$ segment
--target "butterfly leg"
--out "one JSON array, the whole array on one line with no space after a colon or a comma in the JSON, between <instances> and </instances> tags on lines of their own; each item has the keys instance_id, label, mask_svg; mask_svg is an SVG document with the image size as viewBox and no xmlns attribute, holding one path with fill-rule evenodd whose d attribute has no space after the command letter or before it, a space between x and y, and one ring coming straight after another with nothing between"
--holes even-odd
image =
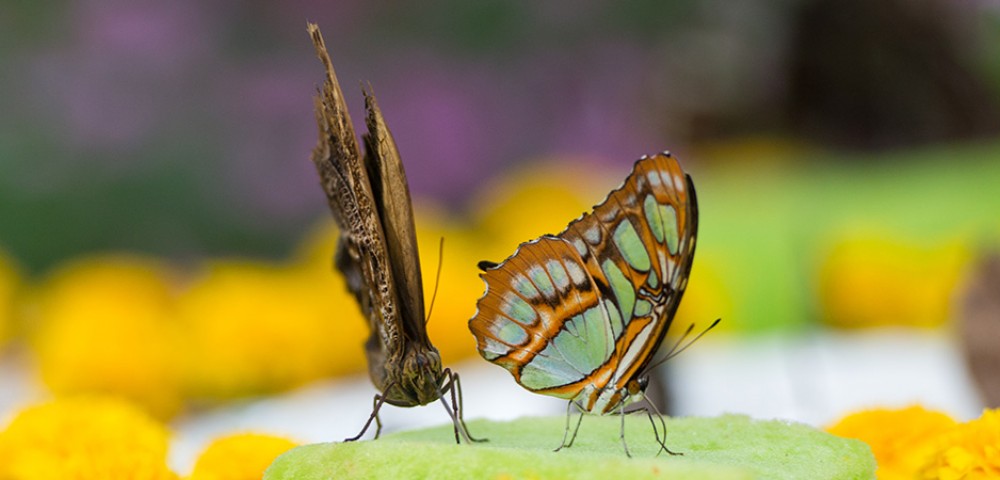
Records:
<instances>
[{"instance_id":1,"label":"butterfly leg","mask_svg":"<svg viewBox=\"0 0 1000 480\"><path fill-rule=\"evenodd\" d=\"M463 404L460 380L458 374L449 369L445 369L442 376L448 380L441 386L439 392L439 398L442 404L453 421L456 443L461 443L460 438L464 438L467 443L483 442L487 439L478 439L471 436L465 423L463 415ZM450 393L452 403L450 406L444 396L445 391Z\"/></svg>"},{"instance_id":2,"label":"butterfly leg","mask_svg":"<svg viewBox=\"0 0 1000 480\"><path fill-rule=\"evenodd\" d=\"M474 443L487 442L487 438L478 438L472 437L468 430L467 426L464 419L464 402L459 374L446 367L445 372L452 380L448 382L454 385L451 389L452 402L456 407L456 412L466 439Z\"/></svg>"},{"instance_id":3,"label":"butterfly leg","mask_svg":"<svg viewBox=\"0 0 1000 480\"><path fill-rule=\"evenodd\" d=\"M666 430L667 432L665 421L662 414L661 414L653 403L646 399L647 406L643 409L645 410L653 428L656 439L661 448L657 453L657 456L664 451L671 455L683 455L683 453L671 451L665 444L666 438ZM656 425L653 419L653 412L659 418L661 426L663 430L663 434L662 441L657 430Z\"/></svg>"},{"instance_id":4,"label":"butterfly leg","mask_svg":"<svg viewBox=\"0 0 1000 480\"><path fill-rule=\"evenodd\" d=\"M460 443L459 430L459 423L458 419L461 418L461 412L454 396L455 383L455 379L450 369L445 369L442 373L443 383L440 387L438 393L438 397L441 403L452 420L456 443ZM451 390L453 407L446 402L444 393ZM468 433L463 431L463 436Z\"/></svg>"},{"instance_id":5,"label":"butterfly leg","mask_svg":"<svg viewBox=\"0 0 1000 480\"><path fill-rule=\"evenodd\" d=\"M659 430L652 416L651 410L648 408L644 408L650 421L654 434L656 441L661 447L657 454L657 457L665 448L665 438L666 432L665 423L661 416L661 427L663 428L664 436L661 440Z\"/></svg>"},{"instance_id":6,"label":"butterfly leg","mask_svg":"<svg viewBox=\"0 0 1000 480\"><path fill-rule=\"evenodd\" d=\"M375 440L379 437L382 426L378 413L385 402L385 397L379 394L375 394L373 401L373 410L369 418L360 432L356 435L345 439L344 442L351 442L356 441L364 435L370 426L373 420L376 422L377 429L376 427Z\"/></svg>"},{"instance_id":7,"label":"butterfly leg","mask_svg":"<svg viewBox=\"0 0 1000 480\"><path fill-rule=\"evenodd\" d=\"M628 449L626 440L625 435L625 402L621 402L620 413L621 422L620 431L620 437L623 447L625 453L627 457L631 458L631 455Z\"/></svg>"},{"instance_id":8,"label":"butterfly leg","mask_svg":"<svg viewBox=\"0 0 1000 480\"><path fill-rule=\"evenodd\" d=\"M373 409L375 417L376 427L376 431L373 439L378 439L382 428L382 424L379 415L380 409L385 400L383 396L379 395L376 395L376 398L373 402Z\"/></svg>"},{"instance_id":9,"label":"butterfly leg","mask_svg":"<svg viewBox=\"0 0 1000 480\"><path fill-rule=\"evenodd\" d=\"M560 446L553 451L557 452L564 448L570 448L574 442L580 427L584 413L584 410L577 408L580 410L580 414L572 435L567 443L567 436L569 435L571 414L570 410L573 404L574 404L572 400L567 403L566 425L562 442Z\"/></svg>"},{"instance_id":10,"label":"butterfly leg","mask_svg":"<svg viewBox=\"0 0 1000 480\"><path fill-rule=\"evenodd\" d=\"M441 403L444 407L450 418L452 419L456 443L457 444L461 444L460 437L460 432L458 416L457 411L457 406L454 408L446 401L444 396L441 396L439 399ZM461 431L462 436L467 435L467 432Z\"/></svg>"}]
</instances>

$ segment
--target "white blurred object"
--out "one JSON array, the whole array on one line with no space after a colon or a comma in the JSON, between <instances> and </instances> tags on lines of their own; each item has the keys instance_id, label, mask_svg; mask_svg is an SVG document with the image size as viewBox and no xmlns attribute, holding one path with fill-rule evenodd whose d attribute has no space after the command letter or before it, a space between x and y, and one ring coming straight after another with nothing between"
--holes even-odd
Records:
<instances>
[{"instance_id":1,"label":"white blurred object","mask_svg":"<svg viewBox=\"0 0 1000 480\"><path fill-rule=\"evenodd\" d=\"M0 357L0 431L2 431L14 414L26 406L47 398L47 394L39 383L38 375L28 363L20 352L7 352L7 354Z\"/></svg>"},{"instance_id":2,"label":"white blurred object","mask_svg":"<svg viewBox=\"0 0 1000 480\"><path fill-rule=\"evenodd\" d=\"M211 440L229 434L249 431L286 436L301 443L340 441L357 434L370 416L376 391L367 376L355 376L311 386L278 396L261 399L182 419L173 426L176 431L170 457L170 466L180 473L189 472L197 456ZM450 366L461 375L465 419L509 420L528 415L539 416L560 414L565 411L565 400L534 394L517 385L507 371L477 359ZM439 401L425 406L405 408L385 404L380 411L384 434L404 430L450 424L450 418ZM374 422L364 438L371 438L375 431ZM476 437L476 431L472 427L471 434Z\"/></svg>"},{"instance_id":3,"label":"white blurred object","mask_svg":"<svg viewBox=\"0 0 1000 480\"><path fill-rule=\"evenodd\" d=\"M679 415L713 416L728 412L745 413L757 418L781 418L820 426L828 424L853 411L875 407L898 408L917 404L944 411L961 420L979 417L982 407L955 340L943 332L907 329L882 329L851 332L829 331L813 335L781 335L744 337L706 336L671 362L669 374L675 411Z\"/></svg>"}]
</instances>

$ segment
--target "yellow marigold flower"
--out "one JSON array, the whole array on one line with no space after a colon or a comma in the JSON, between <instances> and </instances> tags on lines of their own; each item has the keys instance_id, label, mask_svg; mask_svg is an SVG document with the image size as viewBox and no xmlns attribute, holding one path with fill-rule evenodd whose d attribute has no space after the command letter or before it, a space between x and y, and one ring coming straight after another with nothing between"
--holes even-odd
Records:
<instances>
[{"instance_id":1,"label":"yellow marigold flower","mask_svg":"<svg viewBox=\"0 0 1000 480\"><path fill-rule=\"evenodd\" d=\"M960 425L942 440L941 447L924 472L924 478L930 480L975 480L1000 478L1000 409L984 410L980 418Z\"/></svg>"},{"instance_id":2,"label":"yellow marigold flower","mask_svg":"<svg viewBox=\"0 0 1000 480\"><path fill-rule=\"evenodd\" d=\"M322 377L357 369L360 361L360 331L366 327L357 317L357 307L346 302L347 294L342 286L338 287L332 273L322 276L294 268L250 262L229 261L212 263L204 275L180 297L179 316L187 334L187 357L190 386L197 397L220 398L279 391Z\"/></svg>"},{"instance_id":3,"label":"yellow marigold flower","mask_svg":"<svg viewBox=\"0 0 1000 480\"><path fill-rule=\"evenodd\" d=\"M875 236L849 238L835 247L821 268L819 286L820 300L826 322L839 327L866 327L888 325L906 325L928 327L939 326L948 320L952 293L958 283L961 271L969 256L967 250L957 244L928 248Z\"/></svg>"},{"instance_id":4,"label":"yellow marigold flower","mask_svg":"<svg viewBox=\"0 0 1000 480\"><path fill-rule=\"evenodd\" d=\"M14 325L14 318L15 310L14 306L15 294L20 284L18 273L10 261L5 256L0 250L0 350L12 336Z\"/></svg>"},{"instance_id":5,"label":"yellow marigold flower","mask_svg":"<svg viewBox=\"0 0 1000 480\"><path fill-rule=\"evenodd\" d=\"M95 480L118 479L145 480L168 480L177 478L167 467L168 432L164 426L124 401L102 398L85 397L57 400L26 408L20 412L0 435L0 478L7 480Z\"/></svg>"},{"instance_id":6,"label":"yellow marigold flower","mask_svg":"<svg viewBox=\"0 0 1000 480\"><path fill-rule=\"evenodd\" d=\"M256 433L242 433L227 436L214 440L204 451L197 460L192 473L188 480L259 480L269 465L281 454L295 447L297 443L286 438Z\"/></svg>"},{"instance_id":7,"label":"yellow marigold flower","mask_svg":"<svg viewBox=\"0 0 1000 480\"><path fill-rule=\"evenodd\" d=\"M937 439L955 426L956 422L944 413L926 410L918 405L902 409L875 409L858 412L847 416L826 430L838 436L862 440L870 446L878 464L878 479L883 480L912 479L926 465L935 451Z\"/></svg>"},{"instance_id":8,"label":"yellow marigold flower","mask_svg":"<svg viewBox=\"0 0 1000 480\"><path fill-rule=\"evenodd\" d=\"M176 332L173 317L174 300L166 269L152 260L125 256L92 258L66 266L53 274L34 296L34 313L38 315L32 342L43 381L56 394L103 393L121 396L135 401L157 416L166 417L176 413L181 405L180 375Z\"/></svg>"}]
</instances>

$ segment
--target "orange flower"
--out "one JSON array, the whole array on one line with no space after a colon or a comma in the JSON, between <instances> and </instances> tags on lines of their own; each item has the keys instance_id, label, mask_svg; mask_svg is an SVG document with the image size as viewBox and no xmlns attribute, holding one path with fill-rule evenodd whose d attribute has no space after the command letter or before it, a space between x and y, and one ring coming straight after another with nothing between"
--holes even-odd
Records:
<instances>
[{"instance_id":1,"label":"orange flower","mask_svg":"<svg viewBox=\"0 0 1000 480\"><path fill-rule=\"evenodd\" d=\"M975 480L1000 478L1000 409L984 410L982 417L959 426L942 440L941 447L931 461L929 466L924 470L924 478L931 480Z\"/></svg>"},{"instance_id":2,"label":"orange flower","mask_svg":"<svg viewBox=\"0 0 1000 480\"><path fill-rule=\"evenodd\" d=\"M847 416L826 430L837 436L862 440L870 446L878 464L878 478L882 480L911 479L929 462L935 451L939 437L948 432L956 425L955 421L944 413L926 410L918 405L903 409L875 409L858 412Z\"/></svg>"}]
</instances>

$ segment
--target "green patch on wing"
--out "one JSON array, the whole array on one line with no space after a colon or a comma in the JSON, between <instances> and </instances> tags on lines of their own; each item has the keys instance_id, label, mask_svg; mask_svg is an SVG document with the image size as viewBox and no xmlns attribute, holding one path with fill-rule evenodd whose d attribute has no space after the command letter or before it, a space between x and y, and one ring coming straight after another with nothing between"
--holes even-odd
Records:
<instances>
[{"instance_id":1,"label":"green patch on wing","mask_svg":"<svg viewBox=\"0 0 1000 480\"><path fill-rule=\"evenodd\" d=\"M645 246L631 222L626 218L620 222L613 235L615 244L631 267L642 272L648 271L651 266L646 246Z\"/></svg>"},{"instance_id":2,"label":"green patch on wing","mask_svg":"<svg viewBox=\"0 0 1000 480\"><path fill-rule=\"evenodd\" d=\"M602 268L613 292L622 318L626 319L626 323L632 319L635 300L635 292L636 288L612 260L608 259L602 263Z\"/></svg>"}]
</instances>

